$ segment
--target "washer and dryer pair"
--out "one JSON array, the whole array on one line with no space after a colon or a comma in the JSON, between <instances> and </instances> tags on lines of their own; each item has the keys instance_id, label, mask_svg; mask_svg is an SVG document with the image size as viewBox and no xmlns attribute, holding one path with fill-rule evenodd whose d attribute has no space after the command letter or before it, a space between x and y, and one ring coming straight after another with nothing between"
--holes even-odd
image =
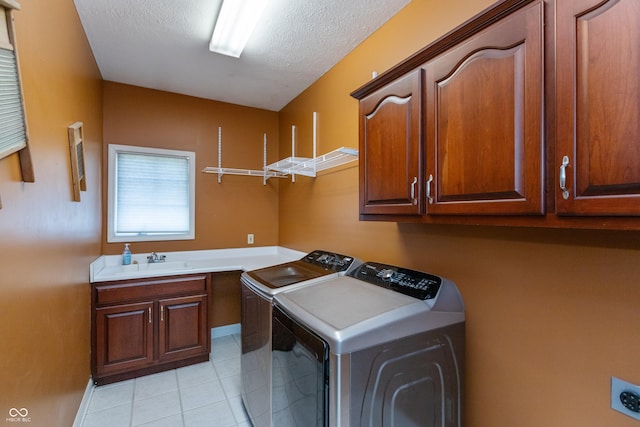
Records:
<instances>
[{"instance_id":1,"label":"washer and dryer pair","mask_svg":"<svg viewBox=\"0 0 640 427\"><path fill-rule=\"evenodd\" d=\"M458 427L462 425L462 399L464 363L464 304L455 284L444 278L426 273L373 262L361 264L351 257L342 257L352 261L346 268L299 283L295 288L285 288L271 295L269 319L262 318L263 328L270 328L269 344L261 341L262 363L256 363L250 340L245 343L245 309L250 310L251 306L243 303L243 354L242 358L243 402L255 427L266 426L286 427L291 426L421 426ZM243 302L246 290L256 281L256 272L243 273ZM258 403L252 393L258 389L269 394ZM285 272L285 264L277 268Z\"/></svg>"},{"instance_id":2,"label":"washer and dryer pair","mask_svg":"<svg viewBox=\"0 0 640 427\"><path fill-rule=\"evenodd\" d=\"M274 296L287 290L292 290L315 284L328 278L343 275L361 263L352 257L328 251L316 250L297 260L243 273L241 277L242 298L241 313L241 355L242 401L254 427L272 427L272 311Z\"/></svg>"}]
</instances>

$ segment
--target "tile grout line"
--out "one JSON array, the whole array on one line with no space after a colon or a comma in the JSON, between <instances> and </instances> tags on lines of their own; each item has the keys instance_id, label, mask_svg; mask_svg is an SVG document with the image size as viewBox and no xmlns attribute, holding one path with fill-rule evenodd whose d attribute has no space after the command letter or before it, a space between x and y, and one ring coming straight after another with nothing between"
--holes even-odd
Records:
<instances>
[{"instance_id":1,"label":"tile grout line","mask_svg":"<svg viewBox=\"0 0 640 427\"><path fill-rule=\"evenodd\" d=\"M180 406L180 415L182 422L182 426L184 427L186 424L184 413L185 413L182 401L182 390L178 373L177 368L175 371L177 388L178 394L178 398Z\"/></svg>"},{"instance_id":2,"label":"tile grout line","mask_svg":"<svg viewBox=\"0 0 640 427\"><path fill-rule=\"evenodd\" d=\"M138 379L134 377L133 382L133 389L131 397L131 408L129 416L129 427L133 427L133 417L135 401L135 396L137 385Z\"/></svg>"},{"instance_id":3,"label":"tile grout line","mask_svg":"<svg viewBox=\"0 0 640 427\"><path fill-rule=\"evenodd\" d=\"M173 373L176 383L176 387L177 387L175 391L178 395L178 399L180 406L180 415L182 415L182 406L177 369L172 369L172 370L160 372L152 375L157 375L165 373ZM133 422L134 407L136 402L135 395L135 384L134 386L134 392L132 408L131 423L131 427L135 427L146 424L151 423L165 419L179 414L168 415L160 418L150 420L142 424L138 424L134 425ZM146 401L152 401L159 396L163 396L168 394L174 392L174 390L164 390L156 393L152 396L146 396L143 398L137 400L138 403ZM137 384L137 380L141 378L145 378L146 376L135 378Z\"/></svg>"},{"instance_id":4,"label":"tile grout line","mask_svg":"<svg viewBox=\"0 0 640 427\"><path fill-rule=\"evenodd\" d=\"M231 399L240 398L240 404L241 408L244 412L244 408L242 402L242 372L239 375L240 386L239 384L240 390L240 394L237 396L230 397L227 393L226 389L223 388L229 408L230 408L235 421L237 426L241 424L241 423L245 423L247 418L245 415L245 419L239 420L237 415L233 409L231 403ZM239 356L240 359L242 354L241 351L241 344L236 337L236 334L230 335L237 346L238 346L240 355Z\"/></svg>"},{"instance_id":5,"label":"tile grout line","mask_svg":"<svg viewBox=\"0 0 640 427\"><path fill-rule=\"evenodd\" d=\"M228 361L241 357L241 343L235 335L230 335L231 340L226 342L233 343L234 347L239 350L240 354L238 356L219 359L214 359L210 352L209 362L214 374L213 379L219 383L223 393L226 406L230 411L236 426L246 423L246 419L238 420L239 415L235 413L230 400L238 396L229 397L229 392L224 386L218 371L224 368L223 364ZM136 395L136 391L139 385L139 377L132 379L132 390L129 402L130 404L130 410L128 416L128 423L129 427L135 427L134 422ZM178 373L178 369L174 369L173 374L177 387L180 416L182 421L182 425L186 427L186 422L183 398L181 390L181 382ZM84 426L88 413L89 407L95 396L95 385L92 385L92 392L88 401L87 407L82 416L80 427ZM215 361L223 363L218 369L216 366ZM155 397L147 397L144 399L151 399ZM126 401L120 405L127 405ZM107 410L111 408L104 408L101 410Z\"/></svg>"}]
</instances>

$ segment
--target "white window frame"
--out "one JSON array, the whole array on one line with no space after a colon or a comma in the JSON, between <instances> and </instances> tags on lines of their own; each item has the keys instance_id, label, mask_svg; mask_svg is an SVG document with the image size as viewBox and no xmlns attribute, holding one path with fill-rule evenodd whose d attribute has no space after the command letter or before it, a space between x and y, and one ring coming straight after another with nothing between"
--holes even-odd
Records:
<instances>
[{"instance_id":1,"label":"white window frame","mask_svg":"<svg viewBox=\"0 0 640 427\"><path fill-rule=\"evenodd\" d=\"M154 241L177 240L191 240L195 239L195 176L196 156L196 152L123 145L108 144L108 190L107 237L107 242L131 242ZM115 221L116 183L117 177L116 158L119 153L128 153L161 156L187 158L189 166L189 229L188 233L162 234L116 235L115 230Z\"/></svg>"}]
</instances>

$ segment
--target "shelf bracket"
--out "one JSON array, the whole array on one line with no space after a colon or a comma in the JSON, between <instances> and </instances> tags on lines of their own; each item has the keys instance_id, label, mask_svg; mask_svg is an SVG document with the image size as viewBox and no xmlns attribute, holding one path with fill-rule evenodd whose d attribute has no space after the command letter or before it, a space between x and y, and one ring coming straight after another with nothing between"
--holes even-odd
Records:
<instances>
[{"instance_id":1,"label":"shelf bracket","mask_svg":"<svg viewBox=\"0 0 640 427\"><path fill-rule=\"evenodd\" d=\"M295 158L295 142L296 126L294 125L292 125L292 158ZM291 178L293 183L295 183L295 173L291 172Z\"/></svg>"},{"instance_id":2,"label":"shelf bracket","mask_svg":"<svg viewBox=\"0 0 640 427\"><path fill-rule=\"evenodd\" d=\"M317 156L317 129L318 121L317 112L313 112L313 158L304 158L295 156L296 125L292 125L292 133L291 137L292 141L291 157L279 161L268 166L268 169L291 175L293 183L295 180L295 174L312 177L316 177L318 172L354 161L358 159L358 150L350 148L344 147L339 148L331 152L321 156Z\"/></svg>"},{"instance_id":3,"label":"shelf bracket","mask_svg":"<svg viewBox=\"0 0 640 427\"><path fill-rule=\"evenodd\" d=\"M219 171L217 179L219 184L221 183L221 179L224 173L223 169L222 168L222 128L220 125L218 128L218 169Z\"/></svg>"},{"instance_id":4,"label":"shelf bracket","mask_svg":"<svg viewBox=\"0 0 640 427\"><path fill-rule=\"evenodd\" d=\"M263 179L263 185L266 185L266 181L270 178L286 178L287 174L276 171L269 170L266 164L267 152L267 134L264 132L263 141L263 170L258 170L227 168L222 168L222 127L218 127L218 167L205 167L202 172L207 173L214 173L218 174L217 180L220 185L222 176L226 174L232 175L255 176L261 176Z\"/></svg>"}]
</instances>

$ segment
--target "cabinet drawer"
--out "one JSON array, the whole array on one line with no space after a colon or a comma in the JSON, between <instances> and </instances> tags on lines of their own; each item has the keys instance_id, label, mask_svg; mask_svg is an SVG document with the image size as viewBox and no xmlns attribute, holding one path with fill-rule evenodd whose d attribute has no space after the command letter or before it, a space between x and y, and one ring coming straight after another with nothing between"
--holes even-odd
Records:
<instances>
[{"instance_id":1,"label":"cabinet drawer","mask_svg":"<svg viewBox=\"0 0 640 427\"><path fill-rule=\"evenodd\" d=\"M196 275L174 276L157 278L139 279L123 281L105 282L95 284L95 304L100 305L142 300L150 297L157 298L169 296L203 294L207 293L207 274L198 274Z\"/></svg>"}]
</instances>

